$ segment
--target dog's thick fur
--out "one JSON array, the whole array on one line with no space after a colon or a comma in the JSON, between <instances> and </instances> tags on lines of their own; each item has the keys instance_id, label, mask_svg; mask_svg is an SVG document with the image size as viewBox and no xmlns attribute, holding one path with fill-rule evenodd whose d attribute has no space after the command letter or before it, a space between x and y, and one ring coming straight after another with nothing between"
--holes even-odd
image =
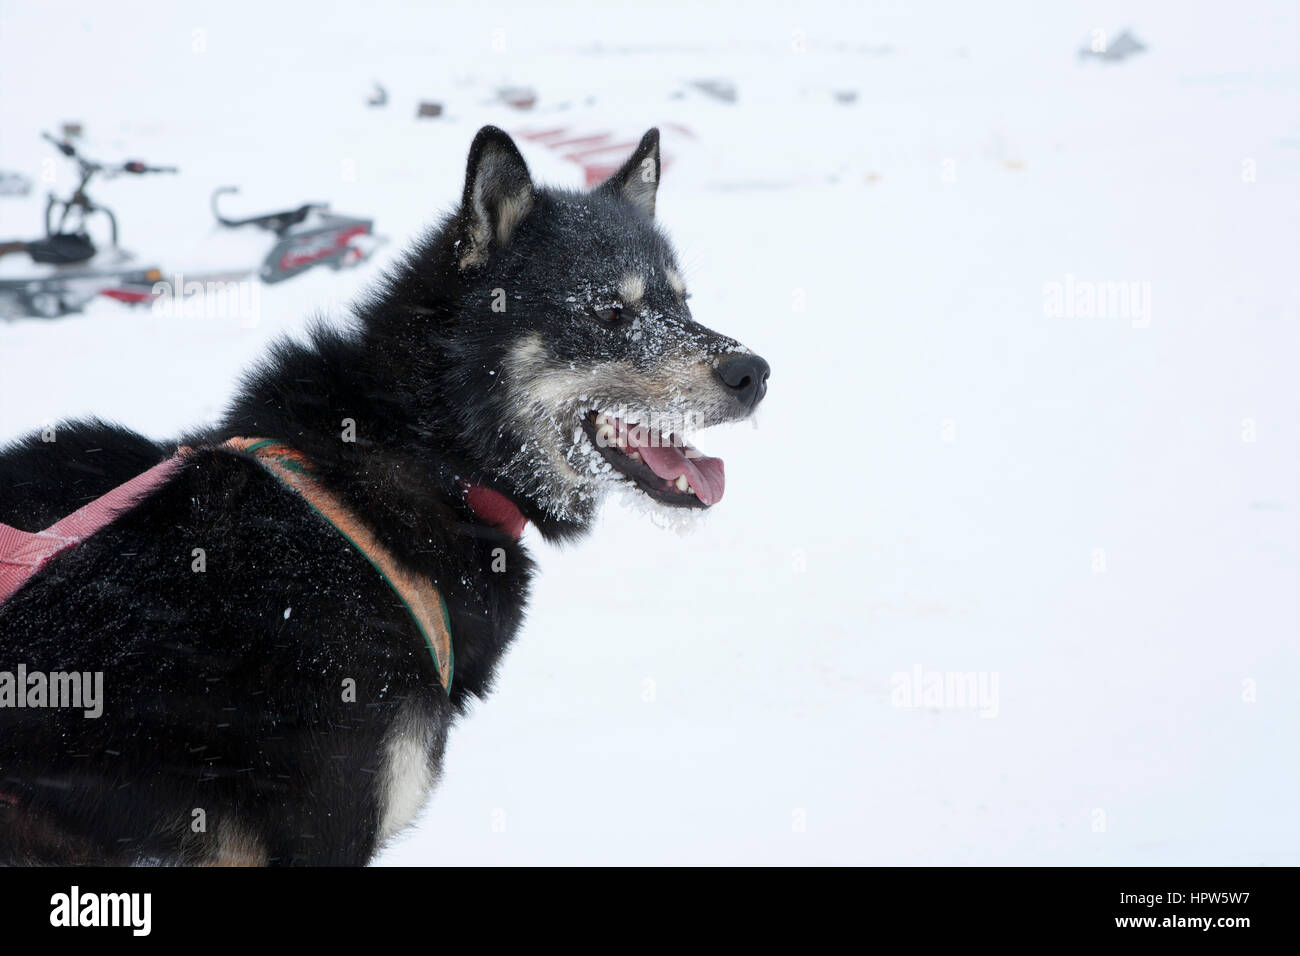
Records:
<instances>
[{"instance_id":1,"label":"dog's thick fur","mask_svg":"<svg viewBox=\"0 0 1300 956\"><path fill-rule=\"evenodd\" d=\"M697 427L746 416L760 397L725 382L718 364L747 351L692 321L671 248L652 220L660 170L657 132L652 130L620 172L590 194L539 188L509 136L488 126L471 146L462 202L358 308L354 329L317 328L306 343L281 343L244 384L219 426L162 443L96 420L60 425L51 442L31 434L0 453L0 522L36 532L188 445L196 450L168 481L91 538L58 556L0 607L0 670L104 672L104 716L88 720L79 709L0 709L0 861L14 863L363 864L418 811L436 780L449 727L473 697L482 697L521 620L533 565L522 546L467 507L464 486L482 484L507 496L548 540L572 539L588 527L604 490L628 480L598 466L582 424L588 410L620 407L660 414L689 414ZM455 650L454 684L445 696L424 645L396 594L339 532L247 455L215 446L234 435L276 439L310 457L324 485L347 503L406 567L435 581L448 606Z\"/></svg>"}]
</instances>

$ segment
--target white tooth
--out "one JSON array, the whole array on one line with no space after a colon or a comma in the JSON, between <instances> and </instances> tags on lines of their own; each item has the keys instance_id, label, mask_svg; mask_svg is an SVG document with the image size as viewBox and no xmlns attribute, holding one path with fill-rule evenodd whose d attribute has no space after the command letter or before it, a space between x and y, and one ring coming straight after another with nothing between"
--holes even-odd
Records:
<instances>
[{"instance_id":1,"label":"white tooth","mask_svg":"<svg viewBox=\"0 0 1300 956\"><path fill-rule=\"evenodd\" d=\"M679 475L676 480L675 483L677 490L684 493L688 491L689 487L689 483L685 475Z\"/></svg>"},{"instance_id":2,"label":"white tooth","mask_svg":"<svg viewBox=\"0 0 1300 956\"><path fill-rule=\"evenodd\" d=\"M642 457L639 451L633 451L629 454L629 458L634 461L641 461Z\"/></svg>"},{"instance_id":3,"label":"white tooth","mask_svg":"<svg viewBox=\"0 0 1300 956\"><path fill-rule=\"evenodd\" d=\"M597 429L596 434L597 442L600 447L609 447L616 435L616 431L613 425L603 424Z\"/></svg>"}]
</instances>

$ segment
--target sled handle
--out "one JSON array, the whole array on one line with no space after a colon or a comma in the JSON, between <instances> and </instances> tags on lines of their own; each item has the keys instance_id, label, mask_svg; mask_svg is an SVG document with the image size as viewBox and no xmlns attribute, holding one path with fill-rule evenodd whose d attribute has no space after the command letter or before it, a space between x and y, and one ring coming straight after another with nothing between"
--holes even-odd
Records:
<instances>
[{"instance_id":1,"label":"sled handle","mask_svg":"<svg viewBox=\"0 0 1300 956\"><path fill-rule=\"evenodd\" d=\"M74 147L67 141L58 139L47 132L42 131L41 136L55 146L64 156L73 157L77 155Z\"/></svg>"},{"instance_id":2,"label":"sled handle","mask_svg":"<svg viewBox=\"0 0 1300 956\"><path fill-rule=\"evenodd\" d=\"M221 195L230 193L236 195L239 191L239 187L227 185L215 188L211 195L210 200L210 205L213 215L220 224L226 226L235 226L241 224L234 220L225 218L221 213L218 204L218 199Z\"/></svg>"}]
</instances>

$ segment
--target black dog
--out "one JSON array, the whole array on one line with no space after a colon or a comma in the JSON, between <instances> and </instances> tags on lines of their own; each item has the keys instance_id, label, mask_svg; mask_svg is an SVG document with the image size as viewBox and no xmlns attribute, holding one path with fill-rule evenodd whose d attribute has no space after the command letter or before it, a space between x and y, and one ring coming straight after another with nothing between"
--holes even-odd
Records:
<instances>
[{"instance_id":1,"label":"black dog","mask_svg":"<svg viewBox=\"0 0 1300 956\"><path fill-rule=\"evenodd\" d=\"M220 426L165 444L101 422L73 423L17 441L0 454L0 523L37 532L177 453L174 470L102 529L49 560L0 606L0 723L0 860L16 863L194 863L363 864L419 810L436 779L449 726L472 696L483 696L521 618L533 565L517 538L526 519L550 540L574 538L588 528L603 493L620 485L668 508L706 508L723 495L722 464L681 443L686 430L747 417L765 393L768 364L734 342L693 322L669 242L652 221L660 169L657 131L651 130L619 173L590 193L539 188L509 136L488 126L473 140L460 209L424 238L360 307L353 330L315 329L308 343L282 343L245 382ZM445 608L455 662L437 657L396 577L424 582ZM103 677L99 717L34 696L35 682L70 673ZM344 516L332 515L290 483L301 479L328 496ZM285 451L275 463L258 456L253 441Z\"/></svg>"}]
</instances>

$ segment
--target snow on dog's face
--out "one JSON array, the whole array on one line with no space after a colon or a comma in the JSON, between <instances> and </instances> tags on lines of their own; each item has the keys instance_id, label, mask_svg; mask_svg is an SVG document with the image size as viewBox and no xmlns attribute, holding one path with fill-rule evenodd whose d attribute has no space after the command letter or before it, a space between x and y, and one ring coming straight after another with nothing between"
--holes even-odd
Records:
<instances>
[{"instance_id":1,"label":"snow on dog's face","mask_svg":"<svg viewBox=\"0 0 1300 956\"><path fill-rule=\"evenodd\" d=\"M660 168L658 130L649 130L625 165L599 188L587 193L537 188L512 140L498 129L484 128L472 146L455 251L457 267L471 287L464 300L487 310L478 331L500 351L492 356L497 407L510 432L509 459L495 464L519 492L559 519L585 521L605 490L622 485L668 508L704 509L721 499L724 489L723 462L697 452L685 439L694 430L747 417L765 394L768 364L735 341L695 323L687 304L688 294L670 244L653 219Z\"/></svg>"}]
</instances>

